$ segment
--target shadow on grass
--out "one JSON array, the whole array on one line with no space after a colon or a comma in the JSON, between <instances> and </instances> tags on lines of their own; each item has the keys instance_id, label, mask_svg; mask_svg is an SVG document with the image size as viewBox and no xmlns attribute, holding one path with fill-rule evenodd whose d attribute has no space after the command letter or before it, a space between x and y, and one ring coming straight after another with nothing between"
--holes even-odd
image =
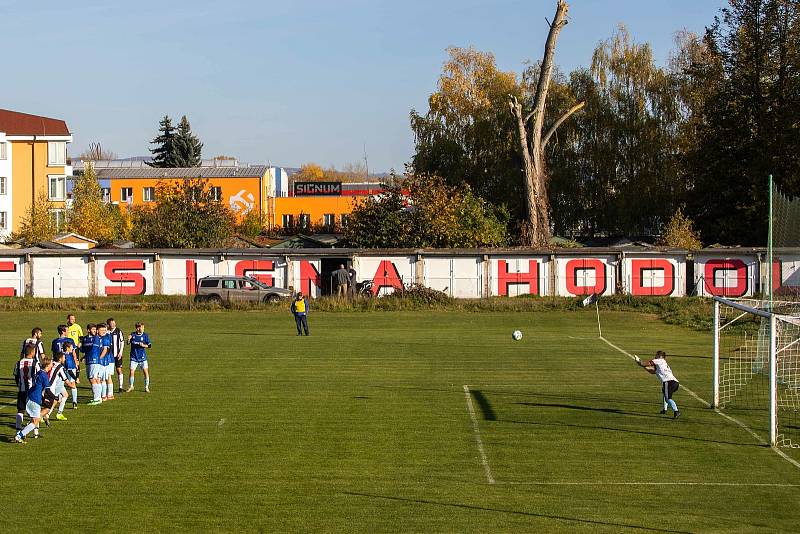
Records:
<instances>
[{"instance_id":1,"label":"shadow on grass","mask_svg":"<svg viewBox=\"0 0 800 534\"><path fill-rule=\"evenodd\" d=\"M481 411L484 420L493 421L497 419L496 415L491 405L488 400L480 390L470 390L470 393L478 405Z\"/></svg>"},{"instance_id":2,"label":"shadow on grass","mask_svg":"<svg viewBox=\"0 0 800 534\"><path fill-rule=\"evenodd\" d=\"M391 496L344 491L343 494L353 496L394 501L408 503L412 503L469 510L495 512L520 516L532 517L584 524L591 525L598 525L637 529L656 532L683 533L688 531L663 529L650 527L627 523L610 522L604 521L531 512L478 506L466 504L437 501L425 499L415 499Z\"/></svg>"},{"instance_id":3,"label":"shadow on grass","mask_svg":"<svg viewBox=\"0 0 800 534\"><path fill-rule=\"evenodd\" d=\"M548 426L610 431L652 436L699 442L752 447L764 447L757 443L747 443L708 439L699 438L687 436L682 436L674 434L645 431L611 427L591 425L584 425L568 423L538 422L529 421L501 420L501 422L524 425L543 426ZM648 417L656 417L658 416L645 416Z\"/></svg>"},{"instance_id":4,"label":"shadow on grass","mask_svg":"<svg viewBox=\"0 0 800 534\"><path fill-rule=\"evenodd\" d=\"M627 415L632 415L646 417L657 417L652 415L646 415L635 412L629 412L614 408L605 408L589 407L566 404L546 403L522 402L513 403L519 405L537 407L546 407L561 408L575 410L579 410Z\"/></svg>"}]
</instances>

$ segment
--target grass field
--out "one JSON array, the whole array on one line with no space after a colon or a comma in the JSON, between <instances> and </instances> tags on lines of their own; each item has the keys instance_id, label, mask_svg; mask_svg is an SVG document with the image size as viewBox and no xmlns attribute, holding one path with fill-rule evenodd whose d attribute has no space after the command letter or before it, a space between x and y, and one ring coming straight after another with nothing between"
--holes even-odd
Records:
<instances>
[{"instance_id":1,"label":"grass field","mask_svg":"<svg viewBox=\"0 0 800 534\"><path fill-rule=\"evenodd\" d=\"M644 355L662 348L672 355L671 365L683 387L675 396L684 416L677 420L661 415L658 379L636 368L629 358L598 339L593 309L579 312L513 313L416 312L320 313L310 316L311 337L296 338L290 314L272 312L114 313L126 333L136 319L144 320L155 345L151 351L152 393L144 394L140 375L137 390L103 406L65 410L70 421L57 423L24 446L13 444L14 392L10 374L21 340L37 324L46 330L47 347L64 313L1 313L0 444L0 532L113 531L566 532L797 532L800 522L800 470L687 394L685 387L708 399L710 387L710 334L665 324L648 315L608 311L603 317L603 335L624 350ZM80 323L103 320L108 312L80 312ZM521 342L512 342L510 332L517 327L526 334ZM80 399L85 402L89 389L84 379Z\"/></svg>"}]
</instances>

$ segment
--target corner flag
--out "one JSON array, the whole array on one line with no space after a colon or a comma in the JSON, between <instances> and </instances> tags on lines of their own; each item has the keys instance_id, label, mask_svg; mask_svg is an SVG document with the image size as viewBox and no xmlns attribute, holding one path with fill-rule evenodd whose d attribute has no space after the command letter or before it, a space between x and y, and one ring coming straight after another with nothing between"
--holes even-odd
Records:
<instances>
[{"instance_id":1,"label":"corner flag","mask_svg":"<svg viewBox=\"0 0 800 534\"><path fill-rule=\"evenodd\" d=\"M599 297L596 292L591 294L584 299L582 301L582 306L585 307L590 305L596 303Z\"/></svg>"}]
</instances>

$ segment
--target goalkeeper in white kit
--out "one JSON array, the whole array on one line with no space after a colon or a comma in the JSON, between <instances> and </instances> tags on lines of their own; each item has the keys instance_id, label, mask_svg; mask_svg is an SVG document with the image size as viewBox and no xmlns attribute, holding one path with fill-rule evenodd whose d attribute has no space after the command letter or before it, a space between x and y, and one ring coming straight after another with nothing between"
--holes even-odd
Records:
<instances>
[{"instance_id":1,"label":"goalkeeper in white kit","mask_svg":"<svg viewBox=\"0 0 800 534\"><path fill-rule=\"evenodd\" d=\"M664 351L657 351L654 359L644 362L639 357L634 355L635 362L650 373L656 375L662 383L663 407L660 413L665 414L668 408L672 408L674 418L680 417L681 413L672 397L679 387L679 383L673 374L671 369L666 359L667 355Z\"/></svg>"}]
</instances>

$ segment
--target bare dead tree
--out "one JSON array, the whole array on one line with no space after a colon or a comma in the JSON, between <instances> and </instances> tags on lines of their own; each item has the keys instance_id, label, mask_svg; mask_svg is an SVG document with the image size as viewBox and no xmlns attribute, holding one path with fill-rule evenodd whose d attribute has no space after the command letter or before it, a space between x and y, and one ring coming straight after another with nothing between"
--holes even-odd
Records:
<instances>
[{"instance_id":1,"label":"bare dead tree","mask_svg":"<svg viewBox=\"0 0 800 534\"><path fill-rule=\"evenodd\" d=\"M545 167L545 156L544 151L548 142L556 130L569 116L583 108L585 103L581 102L573 106L553 123L548 130L544 131L545 108L553 67L553 60L558 36L562 28L568 23L567 14L569 7L566 0L558 0L556 12L547 37L537 85L533 100L533 109L525 115L522 104L513 95L509 103L512 114L516 117L525 181L526 205L526 220L523 224L522 239L525 244L538 247L546 246L549 238L549 200L547 190L548 176Z\"/></svg>"},{"instance_id":2,"label":"bare dead tree","mask_svg":"<svg viewBox=\"0 0 800 534\"><path fill-rule=\"evenodd\" d=\"M90 143L88 149L79 155L78 158L85 161L92 161L111 160L116 158L116 154L110 151L107 151L103 149L100 143Z\"/></svg>"}]
</instances>

